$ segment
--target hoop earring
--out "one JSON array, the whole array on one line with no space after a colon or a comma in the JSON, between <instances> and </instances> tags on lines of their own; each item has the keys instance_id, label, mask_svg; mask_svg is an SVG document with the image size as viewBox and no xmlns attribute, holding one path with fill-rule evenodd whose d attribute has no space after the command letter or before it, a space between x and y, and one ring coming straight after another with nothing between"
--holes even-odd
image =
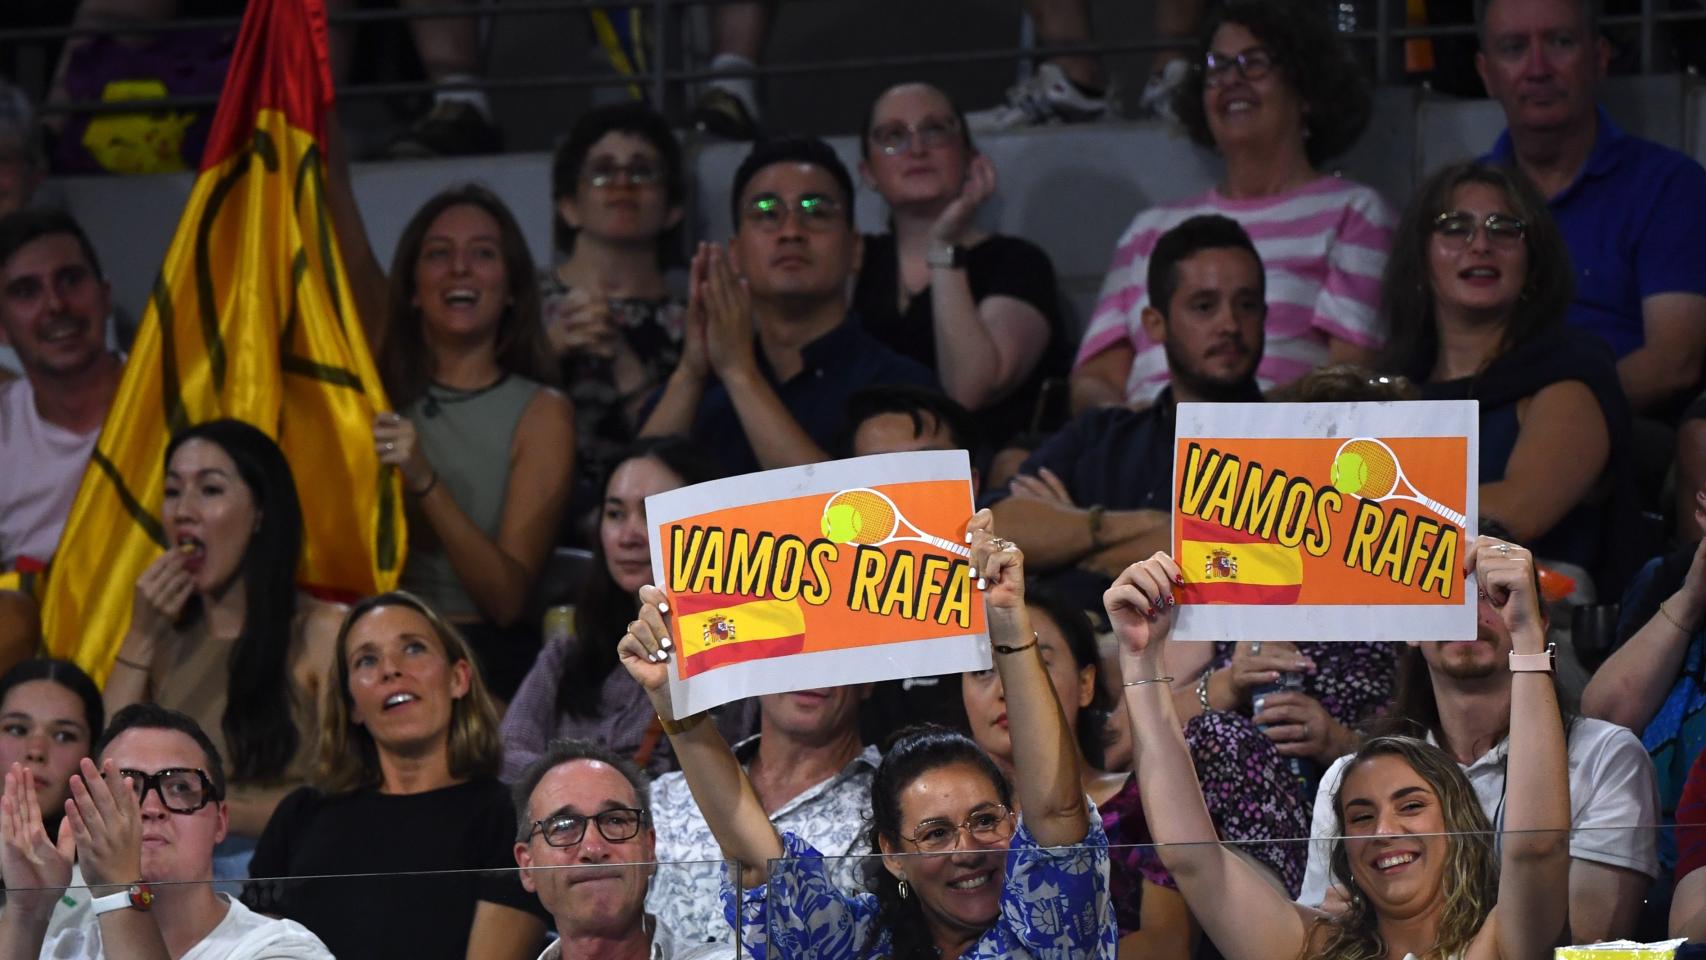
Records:
<instances>
[{"instance_id":1,"label":"hoop earring","mask_svg":"<svg viewBox=\"0 0 1706 960\"><path fill-rule=\"evenodd\" d=\"M898 889L899 897L903 900L908 899L908 885L905 879L901 879L898 883Z\"/></svg>"}]
</instances>

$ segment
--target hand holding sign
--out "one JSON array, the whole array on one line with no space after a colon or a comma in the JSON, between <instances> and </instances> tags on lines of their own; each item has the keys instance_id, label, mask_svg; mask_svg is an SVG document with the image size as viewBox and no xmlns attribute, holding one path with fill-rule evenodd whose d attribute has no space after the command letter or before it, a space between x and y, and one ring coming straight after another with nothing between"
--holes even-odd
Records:
<instances>
[{"instance_id":1,"label":"hand holding sign","mask_svg":"<svg viewBox=\"0 0 1706 960\"><path fill-rule=\"evenodd\" d=\"M1532 556L1528 550L1487 536L1481 536L1466 559L1466 571L1476 576L1483 594L1497 612L1510 634L1514 649L1525 646L1522 640L1531 640L1526 649L1517 649L1518 654L1538 652L1545 644L1545 624L1540 611Z\"/></svg>"},{"instance_id":2,"label":"hand holding sign","mask_svg":"<svg viewBox=\"0 0 1706 960\"><path fill-rule=\"evenodd\" d=\"M660 717L672 716L668 684L670 669L669 654L674 645L668 634L664 614L667 609L663 592L653 585L640 587L639 596L641 603L639 613L617 645L619 659L630 675L647 693Z\"/></svg>"},{"instance_id":3,"label":"hand holding sign","mask_svg":"<svg viewBox=\"0 0 1706 960\"><path fill-rule=\"evenodd\" d=\"M1174 589L1184 581L1179 568L1171 556L1158 551L1149 559L1127 567L1104 594L1104 605L1119 643L1122 674L1127 684L1139 680L1151 680L1160 675L1166 638L1172 629L1178 612Z\"/></svg>"},{"instance_id":4,"label":"hand holding sign","mask_svg":"<svg viewBox=\"0 0 1706 960\"><path fill-rule=\"evenodd\" d=\"M967 525L970 554L979 590L984 591L985 603L992 613L1010 615L1025 608L1023 554L1012 541L996 537L993 530L993 515L987 508L978 512Z\"/></svg>"}]
</instances>

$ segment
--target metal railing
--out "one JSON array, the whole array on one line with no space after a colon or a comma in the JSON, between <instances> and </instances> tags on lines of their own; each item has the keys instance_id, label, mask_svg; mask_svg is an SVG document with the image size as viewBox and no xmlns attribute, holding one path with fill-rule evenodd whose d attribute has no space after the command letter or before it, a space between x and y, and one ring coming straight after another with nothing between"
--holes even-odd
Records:
<instances>
[{"instance_id":1,"label":"metal railing","mask_svg":"<svg viewBox=\"0 0 1706 960\"><path fill-rule=\"evenodd\" d=\"M489 91L640 86L661 110L672 102L671 92L713 76L782 77L978 62L1031 60L1066 54L1134 54L1176 49L1190 41L1162 38L1064 45L1022 45L885 56L866 56L763 63L748 71L714 73L702 67L669 66L670 52L681 47L684 11L738 0L644 0L624 6L646 10L651 69L625 75L613 71L470 77L452 85ZM426 8L337 11L327 17L334 27L433 19L484 19L552 15L612 8L606 0L507 0L499 5L477 6L454 4ZM1340 33L1345 40L1373 53L1368 59L1377 83L1404 83L1399 51L1406 40L1473 36L1473 24L1410 26L1393 23L1397 0L1373 0L1374 27ZM99 35L143 36L193 30L237 30L239 18L198 18L154 22L0 29L0 49ZM1636 28L1641 73L1659 70L1658 29L1663 24L1706 21L1706 10L1659 11L1656 0L1641 0L1641 13L1599 17L1600 28ZM43 115L118 113L205 108L218 102L215 94L116 101L88 101L40 104ZM345 83L338 88L340 100L360 100L432 93L445 85L429 80L402 82Z\"/></svg>"}]
</instances>

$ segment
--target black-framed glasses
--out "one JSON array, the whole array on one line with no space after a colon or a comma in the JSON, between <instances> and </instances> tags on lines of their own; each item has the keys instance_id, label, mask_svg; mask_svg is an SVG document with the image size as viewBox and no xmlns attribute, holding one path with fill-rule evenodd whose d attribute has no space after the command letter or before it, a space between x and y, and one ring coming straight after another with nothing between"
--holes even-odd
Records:
<instances>
[{"instance_id":1,"label":"black-framed glasses","mask_svg":"<svg viewBox=\"0 0 1706 960\"><path fill-rule=\"evenodd\" d=\"M130 778L139 804L143 803L149 791L156 792L165 808L171 812L181 814L195 813L210 803L221 799L220 793L203 770L192 768L170 768L151 773L128 769L120 769L121 776Z\"/></svg>"},{"instance_id":2,"label":"black-framed glasses","mask_svg":"<svg viewBox=\"0 0 1706 960\"><path fill-rule=\"evenodd\" d=\"M651 186L661 181L661 172L652 164L641 160L628 164L620 164L605 162L596 163L584 170L583 177L590 186L601 189L614 185L620 177L633 186Z\"/></svg>"},{"instance_id":3,"label":"black-framed glasses","mask_svg":"<svg viewBox=\"0 0 1706 960\"><path fill-rule=\"evenodd\" d=\"M934 819L921 822L912 837L904 837L925 853L945 852L959 848L962 831L978 842L992 844L1010 839L1014 832L1014 814L1003 804L993 804L974 811L961 823L956 825L946 819Z\"/></svg>"},{"instance_id":4,"label":"black-framed glasses","mask_svg":"<svg viewBox=\"0 0 1706 960\"><path fill-rule=\"evenodd\" d=\"M961 142L962 136L957 118L930 118L920 124L888 123L877 126L870 132L870 140L884 155L893 156L910 151L916 142L926 150L932 150Z\"/></svg>"},{"instance_id":5,"label":"black-framed glasses","mask_svg":"<svg viewBox=\"0 0 1706 960\"><path fill-rule=\"evenodd\" d=\"M1501 213L1492 213L1483 218L1466 211L1449 211L1436 216L1432 229L1436 236L1455 245L1466 247L1471 244L1478 228L1485 229L1490 244L1502 246L1513 246L1522 242L1525 236L1526 228L1525 222L1514 216Z\"/></svg>"},{"instance_id":6,"label":"black-framed glasses","mask_svg":"<svg viewBox=\"0 0 1706 960\"><path fill-rule=\"evenodd\" d=\"M535 822L527 838L542 834L548 846L560 848L572 847L581 843L584 838L589 821L595 823L602 838L612 844L634 839L649 819L648 811L635 808L611 808L589 817L576 814L558 814Z\"/></svg>"},{"instance_id":7,"label":"black-framed glasses","mask_svg":"<svg viewBox=\"0 0 1706 960\"><path fill-rule=\"evenodd\" d=\"M1235 69L1244 80L1253 82L1266 77L1278 62L1271 52L1260 46L1234 55L1220 54L1212 51L1207 54L1201 66L1206 86L1215 87L1227 82L1230 71Z\"/></svg>"},{"instance_id":8,"label":"black-framed glasses","mask_svg":"<svg viewBox=\"0 0 1706 960\"><path fill-rule=\"evenodd\" d=\"M842 218L844 209L840 200L821 194L804 194L791 204L786 199L774 194L764 194L753 198L744 209L742 217L744 222L763 232L773 232L781 229L791 209L796 213L801 228L813 232L823 232L834 228Z\"/></svg>"}]
</instances>

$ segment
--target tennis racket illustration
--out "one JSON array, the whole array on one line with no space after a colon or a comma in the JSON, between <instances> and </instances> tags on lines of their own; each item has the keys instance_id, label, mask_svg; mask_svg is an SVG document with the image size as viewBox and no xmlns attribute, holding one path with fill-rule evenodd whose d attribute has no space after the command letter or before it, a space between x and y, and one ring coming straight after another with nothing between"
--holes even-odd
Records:
<instances>
[{"instance_id":1,"label":"tennis racket illustration","mask_svg":"<svg viewBox=\"0 0 1706 960\"><path fill-rule=\"evenodd\" d=\"M1331 472L1331 485L1342 493L1374 502L1393 500L1406 500L1418 503L1460 528L1466 527L1466 516L1417 491L1405 475L1395 453L1381 440L1370 438L1353 438L1341 445L1333 460Z\"/></svg>"},{"instance_id":2,"label":"tennis racket illustration","mask_svg":"<svg viewBox=\"0 0 1706 960\"><path fill-rule=\"evenodd\" d=\"M968 547L922 532L902 515L895 503L885 494L869 488L855 488L835 493L826 503L820 524L823 535L834 543L879 546L897 542L921 542L969 559L971 552Z\"/></svg>"}]
</instances>

